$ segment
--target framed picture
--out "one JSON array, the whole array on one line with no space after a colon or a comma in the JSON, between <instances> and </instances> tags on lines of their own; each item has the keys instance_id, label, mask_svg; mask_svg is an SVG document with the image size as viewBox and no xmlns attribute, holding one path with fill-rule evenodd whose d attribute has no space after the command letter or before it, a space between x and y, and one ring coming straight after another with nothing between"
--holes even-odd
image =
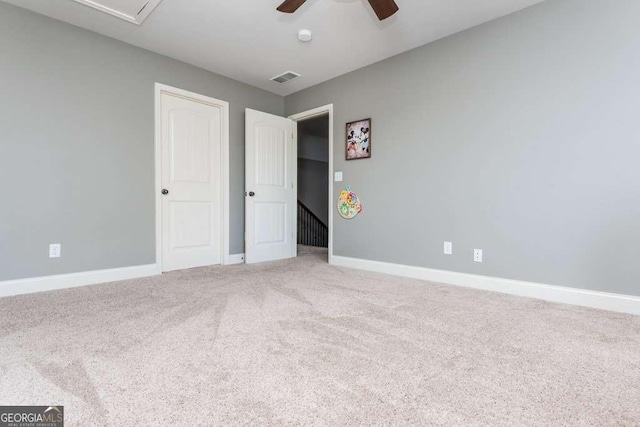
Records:
<instances>
[{"instance_id":1,"label":"framed picture","mask_svg":"<svg viewBox=\"0 0 640 427\"><path fill-rule=\"evenodd\" d=\"M366 159L371 157L371 118L348 123L346 126L346 160Z\"/></svg>"}]
</instances>

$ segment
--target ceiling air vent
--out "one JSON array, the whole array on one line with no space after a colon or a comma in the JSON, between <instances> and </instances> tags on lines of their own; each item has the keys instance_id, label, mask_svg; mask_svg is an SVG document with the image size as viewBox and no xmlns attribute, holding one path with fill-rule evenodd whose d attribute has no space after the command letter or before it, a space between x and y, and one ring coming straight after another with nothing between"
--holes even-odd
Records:
<instances>
[{"instance_id":1,"label":"ceiling air vent","mask_svg":"<svg viewBox=\"0 0 640 427\"><path fill-rule=\"evenodd\" d=\"M286 83L295 79L301 76L300 74L290 71L286 72L270 79L271 80L281 84Z\"/></svg>"},{"instance_id":2,"label":"ceiling air vent","mask_svg":"<svg viewBox=\"0 0 640 427\"><path fill-rule=\"evenodd\" d=\"M154 9L162 0L73 0L80 3L132 23L139 25L147 18Z\"/></svg>"}]
</instances>

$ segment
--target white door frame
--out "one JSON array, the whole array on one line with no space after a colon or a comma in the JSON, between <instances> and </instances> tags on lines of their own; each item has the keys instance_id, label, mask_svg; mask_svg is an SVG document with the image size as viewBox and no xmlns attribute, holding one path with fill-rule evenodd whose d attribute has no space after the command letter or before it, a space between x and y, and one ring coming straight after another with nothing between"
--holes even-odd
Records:
<instances>
[{"instance_id":1,"label":"white door frame","mask_svg":"<svg viewBox=\"0 0 640 427\"><path fill-rule=\"evenodd\" d=\"M160 272L162 272L162 228L161 177L162 107L161 102L162 94L167 94L181 98L219 108L221 112L221 129L222 133L221 140L221 193L222 197L221 210L221 260L222 265L230 264L229 207L229 103L209 97L155 82L155 174L156 234L156 262Z\"/></svg>"},{"instance_id":2,"label":"white door frame","mask_svg":"<svg viewBox=\"0 0 640 427\"><path fill-rule=\"evenodd\" d=\"M289 116L288 118L296 122L302 121L326 114L330 115L329 116L329 187L328 192L329 196L328 213L328 260L329 264L333 264L333 222L334 212L333 208L334 204L333 197L334 175L334 122L333 103L327 105ZM293 228L295 235L296 243L297 241L297 214L293 219ZM294 174L296 194L297 194L297 162L296 160ZM295 149L297 154L297 131Z\"/></svg>"}]
</instances>

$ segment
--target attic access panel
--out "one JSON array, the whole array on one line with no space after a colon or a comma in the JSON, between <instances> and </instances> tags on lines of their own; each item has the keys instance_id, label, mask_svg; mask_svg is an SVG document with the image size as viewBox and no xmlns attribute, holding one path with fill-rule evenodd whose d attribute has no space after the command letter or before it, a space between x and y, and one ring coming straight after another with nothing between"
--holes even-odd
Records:
<instances>
[{"instance_id":1,"label":"attic access panel","mask_svg":"<svg viewBox=\"0 0 640 427\"><path fill-rule=\"evenodd\" d=\"M73 0L77 2L114 16L137 25L141 25L142 23L162 0Z\"/></svg>"}]
</instances>

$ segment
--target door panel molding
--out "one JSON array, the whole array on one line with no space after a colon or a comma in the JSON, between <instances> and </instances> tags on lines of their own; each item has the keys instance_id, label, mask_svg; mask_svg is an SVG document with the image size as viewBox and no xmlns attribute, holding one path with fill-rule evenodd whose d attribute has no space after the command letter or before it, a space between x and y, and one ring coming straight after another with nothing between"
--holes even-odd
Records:
<instances>
[{"instance_id":1,"label":"door panel molding","mask_svg":"<svg viewBox=\"0 0 640 427\"><path fill-rule=\"evenodd\" d=\"M155 83L155 90L155 202L156 216L155 220L156 230L156 263L162 272L162 252L163 248L162 223L162 174L162 96L167 95L218 108L221 115L221 142L220 164L221 172L220 192L221 196L221 230L220 249L222 266L236 263L229 251L230 245L230 219L229 208L230 204L229 183L229 103L224 101L159 83Z\"/></svg>"}]
</instances>

